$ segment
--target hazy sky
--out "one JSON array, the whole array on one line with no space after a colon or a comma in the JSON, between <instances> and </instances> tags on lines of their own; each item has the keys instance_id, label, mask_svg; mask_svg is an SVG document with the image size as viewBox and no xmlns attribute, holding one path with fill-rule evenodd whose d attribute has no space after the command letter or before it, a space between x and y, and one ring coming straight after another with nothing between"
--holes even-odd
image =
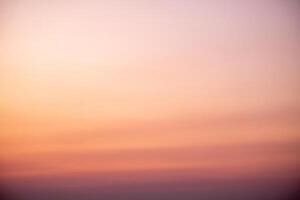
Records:
<instances>
[{"instance_id":1,"label":"hazy sky","mask_svg":"<svg viewBox=\"0 0 300 200\"><path fill-rule=\"evenodd\" d=\"M150 185L141 188L141 196L128 198L146 199L145 194L154 194L147 199L157 199L156 195L173 193L183 187L184 192L178 194L177 199L190 199L215 193L199 190L217 179L228 178L243 179L250 178L259 183L261 176L266 174L286 186L292 183L278 180L283 177L298 176L300 166L299 153L300 83L299 6L296 1L265 0L243 1L224 1L136 0L128 1L64 0L60 1L34 0L1 1L0 8L0 112L0 140L1 182L18 195L31 199L38 185L43 188L39 198L49 197L53 189L59 189L64 199L72 197L72 187L81 188L81 195L88 191L106 191L107 184L117 191L133 191L130 185L137 182ZM168 181L173 183L163 192L145 192L145 188L155 188ZM247 195L253 192L254 185L236 191ZM57 183L46 183L53 176L57 177ZM109 199L123 199L118 197L105 197ZM212 183L218 188L222 183ZM266 188L271 194L275 189ZM164 199L176 199L173 195ZM92 199L102 195L96 193Z\"/></svg>"}]
</instances>

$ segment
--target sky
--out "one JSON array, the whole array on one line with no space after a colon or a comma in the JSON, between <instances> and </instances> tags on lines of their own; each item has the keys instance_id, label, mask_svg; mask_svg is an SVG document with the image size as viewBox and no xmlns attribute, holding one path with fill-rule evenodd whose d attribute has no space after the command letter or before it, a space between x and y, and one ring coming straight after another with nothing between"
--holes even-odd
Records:
<instances>
[{"instance_id":1,"label":"sky","mask_svg":"<svg viewBox=\"0 0 300 200\"><path fill-rule=\"evenodd\" d=\"M2 0L0 5L0 195L15 200L43 199L48 200L60 199L85 200L94 199L117 200L150 200L159 199L168 200L221 199L228 200L278 200L290 198L299 186L300 152L300 111L299 6L296 1L267 0L241 1L232 0L228 1L134 0L126 1L66 0L58 1L36 0Z\"/></svg>"}]
</instances>

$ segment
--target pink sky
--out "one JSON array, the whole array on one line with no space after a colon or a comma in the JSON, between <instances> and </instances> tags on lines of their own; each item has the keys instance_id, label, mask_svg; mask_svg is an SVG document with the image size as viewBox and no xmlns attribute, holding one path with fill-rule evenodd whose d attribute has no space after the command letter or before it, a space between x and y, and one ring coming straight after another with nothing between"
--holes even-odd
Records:
<instances>
[{"instance_id":1,"label":"pink sky","mask_svg":"<svg viewBox=\"0 0 300 200\"><path fill-rule=\"evenodd\" d=\"M3 2L0 17L0 84L1 92L0 105L1 111L0 128L0 158L2 169L0 175L4 180L13 180L15 184L29 178L41 178L53 175L65 180L73 173L77 173L81 178L78 184L86 184L82 177L89 177L93 174L110 173L107 177L114 180L114 173L123 173L146 181L153 176L139 177L141 171L154 170L155 175L166 181L178 176L184 180L202 177L260 177L266 170L271 174L295 175L299 167L299 140L300 94L299 25L296 2L270 1L258 1L146 1L65 1L12 0ZM176 170L170 177L164 170ZM95 176L100 178L90 184L98 183L103 175ZM68 186L62 180L61 185Z\"/></svg>"}]
</instances>

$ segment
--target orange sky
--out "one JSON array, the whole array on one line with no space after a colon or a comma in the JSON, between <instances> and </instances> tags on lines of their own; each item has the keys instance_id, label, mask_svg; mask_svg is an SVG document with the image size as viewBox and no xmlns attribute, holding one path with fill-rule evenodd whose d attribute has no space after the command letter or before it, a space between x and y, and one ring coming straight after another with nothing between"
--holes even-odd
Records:
<instances>
[{"instance_id":1,"label":"orange sky","mask_svg":"<svg viewBox=\"0 0 300 200\"><path fill-rule=\"evenodd\" d=\"M189 1L135 1L124 3L117 1L75 1L71 4L67 1L16 1L3 1L0 19L0 56L0 109L0 145L1 177L19 180L25 177L40 177L54 175L62 177L74 172L88 177L90 173L117 172L132 173L139 177L138 171L157 170L155 174L169 180L168 174L164 177L165 171L178 170L184 170L184 178L190 172L200 176L257 176L266 171L270 173L295 173L299 167L299 139L300 95L299 24L295 4L278 1L241 1L233 3Z\"/></svg>"}]
</instances>

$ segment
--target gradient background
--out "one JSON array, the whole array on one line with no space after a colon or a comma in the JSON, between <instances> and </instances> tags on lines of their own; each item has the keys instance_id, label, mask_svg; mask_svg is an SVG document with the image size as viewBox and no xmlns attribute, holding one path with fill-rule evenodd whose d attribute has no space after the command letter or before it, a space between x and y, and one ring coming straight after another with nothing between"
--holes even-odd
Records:
<instances>
[{"instance_id":1,"label":"gradient background","mask_svg":"<svg viewBox=\"0 0 300 200\"><path fill-rule=\"evenodd\" d=\"M2 0L0 6L0 187L2 199L23 200L185 200L282 200L296 198L300 175L300 56L300 43L299 2L291 0L231 0L227 1L133 0L98 0Z\"/></svg>"}]
</instances>

